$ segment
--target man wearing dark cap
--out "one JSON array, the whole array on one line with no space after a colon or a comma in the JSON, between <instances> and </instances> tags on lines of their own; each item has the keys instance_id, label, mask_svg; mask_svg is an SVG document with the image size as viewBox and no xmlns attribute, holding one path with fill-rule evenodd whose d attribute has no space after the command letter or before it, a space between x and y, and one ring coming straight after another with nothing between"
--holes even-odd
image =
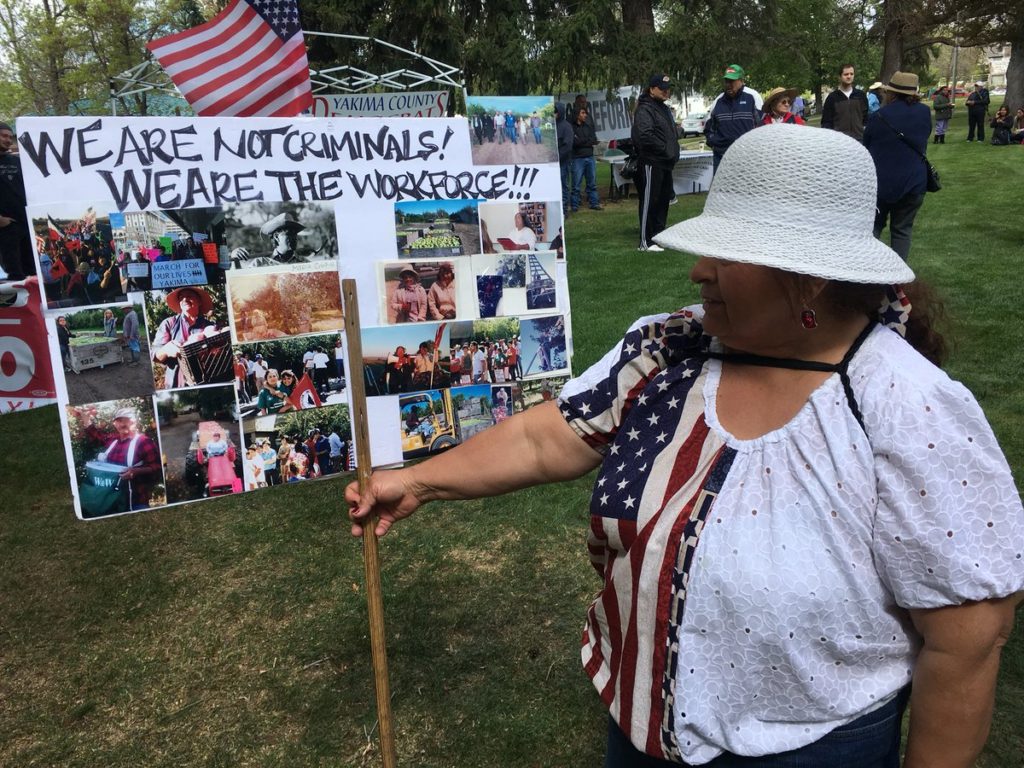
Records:
<instances>
[{"instance_id":1,"label":"man wearing dark cap","mask_svg":"<svg viewBox=\"0 0 1024 768\"><path fill-rule=\"evenodd\" d=\"M713 151L714 170L717 171L721 158L734 141L747 132L754 129L761 122L761 113L754 96L744 88L745 70L739 64L731 64L725 70L723 76L723 92L712 108L704 130L707 144Z\"/></svg>"},{"instance_id":2,"label":"man wearing dark cap","mask_svg":"<svg viewBox=\"0 0 1024 768\"><path fill-rule=\"evenodd\" d=\"M35 274L29 230L25 220L26 197L15 135L9 124L0 122L0 266L10 279L20 279Z\"/></svg>"},{"instance_id":3,"label":"man wearing dark cap","mask_svg":"<svg viewBox=\"0 0 1024 768\"><path fill-rule=\"evenodd\" d=\"M663 251L651 238L665 229L668 209L673 192L672 171L679 157L678 130L671 109L665 104L670 95L672 84L668 75L656 74L651 77L647 88L638 99L631 134L631 139L640 164L634 180L639 198L640 251Z\"/></svg>"},{"instance_id":4,"label":"man wearing dark cap","mask_svg":"<svg viewBox=\"0 0 1024 768\"><path fill-rule=\"evenodd\" d=\"M969 128L967 141L973 143L976 131L979 142L984 143L985 139L985 120L989 108L990 100L989 92L984 86L984 82L979 80L974 85L974 90L968 95L966 100Z\"/></svg>"}]
</instances>

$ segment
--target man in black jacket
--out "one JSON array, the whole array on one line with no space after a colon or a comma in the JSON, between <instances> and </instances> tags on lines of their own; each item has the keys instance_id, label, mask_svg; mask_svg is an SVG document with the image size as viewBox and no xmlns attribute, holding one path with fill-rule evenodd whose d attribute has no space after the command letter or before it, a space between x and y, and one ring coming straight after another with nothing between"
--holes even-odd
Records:
<instances>
[{"instance_id":1,"label":"man in black jacket","mask_svg":"<svg viewBox=\"0 0 1024 768\"><path fill-rule=\"evenodd\" d=\"M823 105L821 127L837 130L859 141L862 140L869 112L866 94L854 86L855 68L851 63L841 66L839 87L827 96Z\"/></svg>"},{"instance_id":2,"label":"man in black jacket","mask_svg":"<svg viewBox=\"0 0 1024 768\"><path fill-rule=\"evenodd\" d=\"M653 242L653 237L665 229L668 209L673 193L672 171L679 157L678 131L673 114L665 102L670 97L671 81L667 75L657 74L651 77L647 88L638 100L632 127L631 139L640 164L634 180L639 198L640 251L663 251L661 247Z\"/></svg>"},{"instance_id":3,"label":"man in black jacket","mask_svg":"<svg viewBox=\"0 0 1024 768\"><path fill-rule=\"evenodd\" d=\"M586 109L581 107L577 112L572 122L573 136L573 171L571 197L571 209L574 213L579 208L581 196L579 186L585 179L590 209L602 210L598 194L596 180L596 165L594 155L594 148L598 143L595 129Z\"/></svg>"},{"instance_id":4,"label":"man in black jacket","mask_svg":"<svg viewBox=\"0 0 1024 768\"><path fill-rule=\"evenodd\" d=\"M975 90L967 96L966 103L968 114L969 128L967 142L973 142L976 129L978 141L983 143L985 139L985 123L990 101L989 93L982 81L976 81Z\"/></svg>"},{"instance_id":5,"label":"man in black jacket","mask_svg":"<svg viewBox=\"0 0 1024 768\"><path fill-rule=\"evenodd\" d=\"M0 122L0 267L9 279L16 280L35 274L31 241L25 217L26 195L14 132L8 124Z\"/></svg>"},{"instance_id":6,"label":"man in black jacket","mask_svg":"<svg viewBox=\"0 0 1024 768\"><path fill-rule=\"evenodd\" d=\"M574 134L573 129L565 114L565 105L557 102L555 106L556 116L556 132L562 189L563 214L569 212L570 196L570 181L572 177L572 151Z\"/></svg>"}]
</instances>

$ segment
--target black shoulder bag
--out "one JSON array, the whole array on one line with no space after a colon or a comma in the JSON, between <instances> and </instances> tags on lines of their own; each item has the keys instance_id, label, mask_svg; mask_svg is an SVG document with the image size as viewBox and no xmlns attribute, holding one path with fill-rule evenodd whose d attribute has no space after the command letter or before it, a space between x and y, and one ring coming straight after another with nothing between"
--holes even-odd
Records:
<instances>
[{"instance_id":1,"label":"black shoulder bag","mask_svg":"<svg viewBox=\"0 0 1024 768\"><path fill-rule=\"evenodd\" d=\"M941 185L939 173L935 167L927 160L926 156L913 145L902 132L898 130L889 123L880 112L876 113L881 120L885 124L916 154L917 154L925 165L926 171L926 186L927 192L936 192L942 189Z\"/></svg>"}]
</instances>

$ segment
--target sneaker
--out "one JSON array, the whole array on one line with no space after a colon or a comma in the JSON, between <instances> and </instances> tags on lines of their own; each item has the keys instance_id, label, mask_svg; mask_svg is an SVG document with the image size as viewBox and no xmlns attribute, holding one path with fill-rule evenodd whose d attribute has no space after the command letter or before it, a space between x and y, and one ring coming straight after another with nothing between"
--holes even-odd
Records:
<instances>
[{"instance_id":1,"label":"sneaker","mask_svg":"<svg viewBox=\"0 0 1024 768\"><path fill-rule=\"evenodd\" d=\"M677 203L678 201L678 197L674 195L673 196L669 201L669 205L673 205Z\"/></svg>"},{"instance_id":2,"label":"sneaker","mask_svg":"<svg viewBox=\"0 0 1024 768\"><path fill-rule=\"evenodd\" d=\"M663 252L665 249L656 244L653 243L645 247L643 245L636 250L643 252Z\"/></svg>"},{"instance_id":3,"label":"sneaker","mask_svg":"<svg viewBox=\"0 0 1024 768\"><path fill-rule=\"evenodd\" d=\"M589 207L591 210L600 211L604 208L600 205L594 205Z\"/></svg>"}]
</instances>

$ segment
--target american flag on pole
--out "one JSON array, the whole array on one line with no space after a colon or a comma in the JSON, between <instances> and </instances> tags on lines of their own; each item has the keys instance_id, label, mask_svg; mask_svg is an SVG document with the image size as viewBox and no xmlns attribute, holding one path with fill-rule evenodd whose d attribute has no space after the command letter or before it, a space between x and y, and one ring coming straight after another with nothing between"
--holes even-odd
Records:
<instances>
[{"instance_id":1,"label":"american flag on pole","mask_svg":"<svg viewBox=\"0 0 1024 768\"><path fill-rule=\"evenodd\" d=\"M152 41L148 47L199 116L295 116L312 106L309 70L296 0L233 0L217 17L195 28Z\"/></svg>"}]
</instances>

